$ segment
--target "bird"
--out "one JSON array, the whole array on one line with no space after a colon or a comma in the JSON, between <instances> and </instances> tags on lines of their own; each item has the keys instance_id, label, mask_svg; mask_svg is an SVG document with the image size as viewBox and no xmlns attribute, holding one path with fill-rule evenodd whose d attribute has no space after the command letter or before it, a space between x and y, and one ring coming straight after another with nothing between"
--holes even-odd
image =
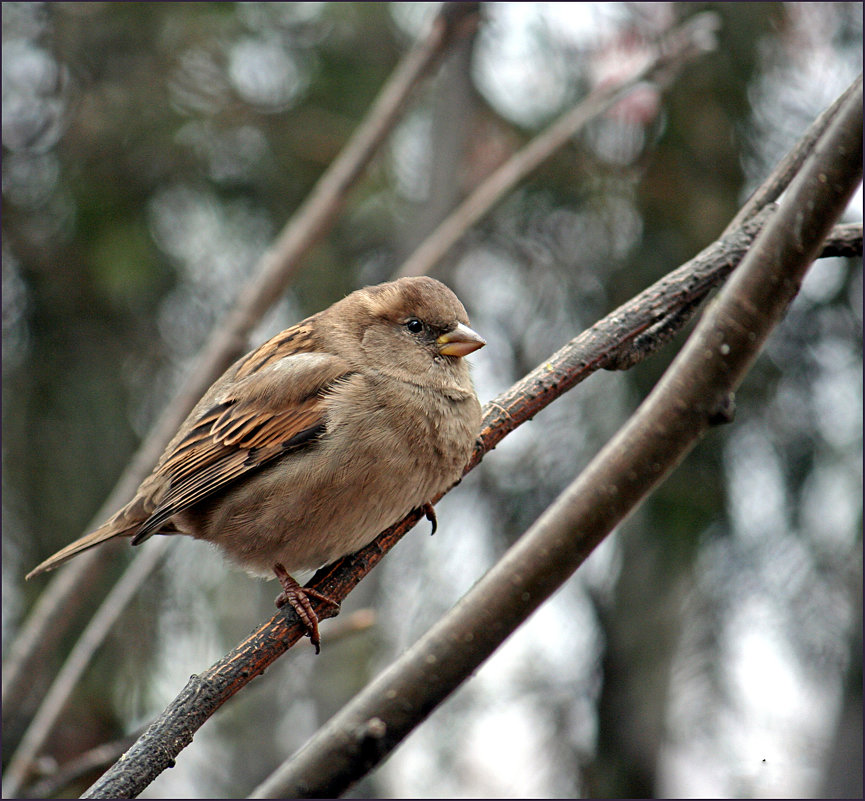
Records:
<instances>
[{"instance_id":1,"label":"bird","mask_svg":"<svg viewBox=\"0 0 865 801\"><path fill-rule=\"evenodd\" d=\"M318 653L319 649L318 618L308 597L339 604L312 588L301 588L291 573L314 570L362 548L386 528L416 508L424 510L436 530L435 514L429 502L460 479L480 430L481 407L464 357L487 344L470 326L465 307L445 284L424 275L364 287L272 337L229 367L195 405L129 503L97 529L66 546L27 573L27 579L53 569L79 553L108 540L126 536L136 546L154 535L186 535L215 544L228 558L255 576L276 576L282 588L276 606L290 605L296 612Z\"/></svg>"}]
</instances>

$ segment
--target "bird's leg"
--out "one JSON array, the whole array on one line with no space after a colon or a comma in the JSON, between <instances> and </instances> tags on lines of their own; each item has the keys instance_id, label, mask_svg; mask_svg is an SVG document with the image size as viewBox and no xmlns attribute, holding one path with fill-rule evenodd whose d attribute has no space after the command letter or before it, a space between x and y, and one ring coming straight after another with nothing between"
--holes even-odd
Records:
<instances>
[{"instance_id":1,"label":"bird's leg","mask_svg":"<svg viewBox=\"0 0 865 801\"><path fill-rule=\"evenodd\" d=\"M431 522L432 525L431 536L434 535L437 529L437 517L434 508L431 503L426 502L421 508L424 513L427 520Z\"/></svg>"},{"instance_id":2,"label":"bird's leg","mask_svg":"<svg viewBox=\"0 0 865 801\"><path fill-rule=\"evenodd\" d=\"M310 596L339 608L340 604L328 596L312 588L301 587L298 583L287 571L281 563L275 563L273 567L274 572L284 591L275 600L276 607L280 608L287 604L291 606L306 629L309 637L316 650L316 654L320 653L320 638L318 626L319 619L310 602Z\"/></svg>"}]
</instances>

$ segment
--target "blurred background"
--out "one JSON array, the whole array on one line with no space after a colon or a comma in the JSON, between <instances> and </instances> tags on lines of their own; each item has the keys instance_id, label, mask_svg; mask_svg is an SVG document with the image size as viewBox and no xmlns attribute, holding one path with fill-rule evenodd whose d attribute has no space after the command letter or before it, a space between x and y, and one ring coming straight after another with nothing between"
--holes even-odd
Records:
<instances>
[{"instance_id":1,"label":"blurred background","mask_svg":"<svg viewBox=\"0 0 865 801\"><path fill-rule=\"evenodd\" d=\"M82 532L269 244L362 119L383 82L438 7L432 3L34 3L2 5L3 643L6 649L47 580L22 581L29 568ZM738 393L736 422L708 434L676 472L487 663L351 795L390 797L856 797L862 794L862 260L829 259L816 262L788 314ZM250 346L362 285L387 280L451 207L540 130L594 87L629 76L646 56L648 41L680 19L711 7L722 19L718 49L689 64L664 92L645 84L540 168L474 229L433 273L456 290L489 346L469 358L482 403L494 397L572 337L712 242L780 157L862 69L861 3L661 3L488 3L477 32L421 90L327 237L311 254L293 287L259 325ZM596 374L510 436L438 506L439 533L419 525L348 599L342 613L370 606L378 624L364 633L328 642L327 622L320 657L303 643L217 713L145 797L236 797L245 795L348 699L440 617L536 518L644 398L681 344L681 336L658 355L628 372ZM209 546L180 538L169 562L150 579L99 652L45 750L44 770L149 723L186 683L272 614L276 587L228 567ZM7 759L39 700L30 698L3 732ZM91 603L103 597L133 551L127 548ZM847 215L861 221L861 187ZM62 652L44 665L48 678L60 668ZM62 792L77 795L94 776Z\"/></svg>"}]
</instances>

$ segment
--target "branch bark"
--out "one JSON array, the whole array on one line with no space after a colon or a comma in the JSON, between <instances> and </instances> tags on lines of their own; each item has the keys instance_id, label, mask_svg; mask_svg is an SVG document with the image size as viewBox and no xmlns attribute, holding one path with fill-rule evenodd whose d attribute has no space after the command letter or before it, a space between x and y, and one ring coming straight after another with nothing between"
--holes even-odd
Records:
<instances>
[{"instance_id":1,"label":"branch bark","mask_svg":"<svg viewBox=\"0 0 865 801\"><path fill-rule=\"evenodd\" d=\"M710 427L732 420L734 392L786 310L835 219L841 214L862 178L862 90L860 78L788 190L788 195L654 390L628 422L515 545L447 615L316 734L305 747L251 794L252 798L281 797L336 797L378 764L503 642L526 618L568 578L596 547L677 465Z\"/></svg>"}]
</instances>

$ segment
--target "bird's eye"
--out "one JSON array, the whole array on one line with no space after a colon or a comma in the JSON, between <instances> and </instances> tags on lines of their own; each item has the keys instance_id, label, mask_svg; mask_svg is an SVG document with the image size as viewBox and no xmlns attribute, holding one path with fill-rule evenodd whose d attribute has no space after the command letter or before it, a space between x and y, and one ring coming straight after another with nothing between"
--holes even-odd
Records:
<instances>
[{"instance_id":1,"label":"bird's eye","mask_svg":"<svg viewBox=\"0 0 865 801\"><path fill-rule=\"evenodd\" d=\"M424 329L424 325L419 319L415 318L409 318L405 323L406 328L413 334L417 334L421 333Z\"/></svg>"}]
</instances>

